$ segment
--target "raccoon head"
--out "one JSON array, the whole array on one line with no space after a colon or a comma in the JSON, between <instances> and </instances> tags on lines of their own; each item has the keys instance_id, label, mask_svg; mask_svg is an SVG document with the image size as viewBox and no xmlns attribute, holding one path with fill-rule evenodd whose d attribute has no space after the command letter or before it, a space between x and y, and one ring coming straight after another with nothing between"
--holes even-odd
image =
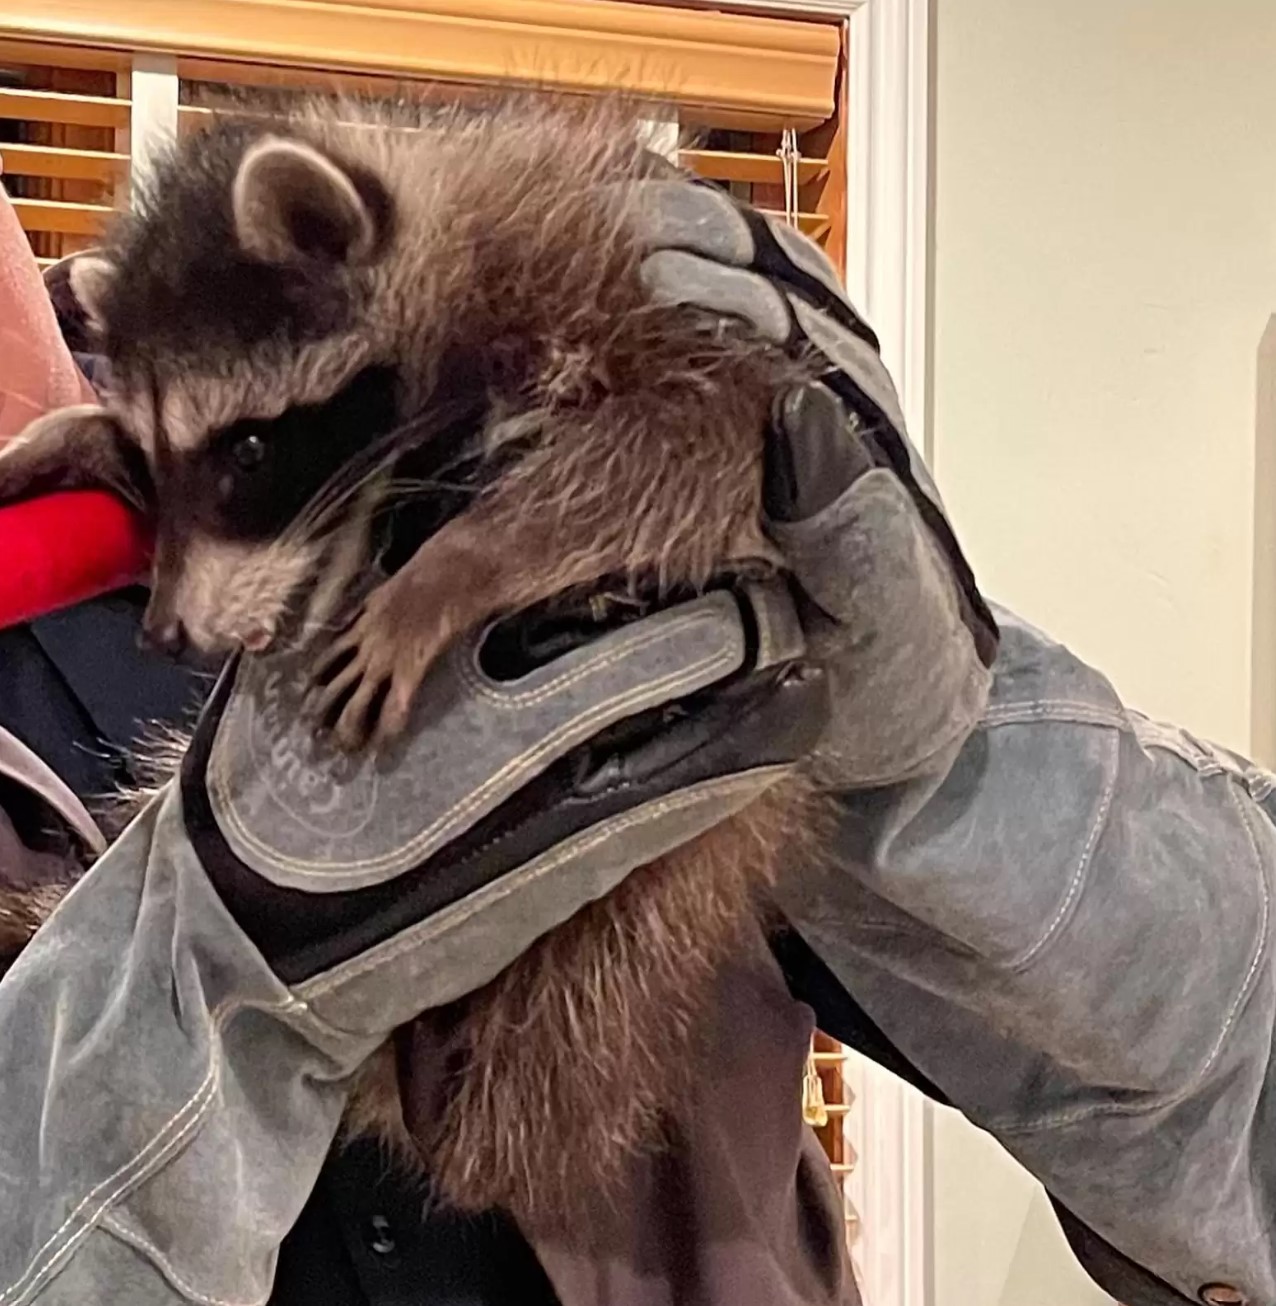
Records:
<instances>
[{"instance_id":1,"label":"raccoon head","mask_svg":"<svg viewBox=\"0 0 1276 1306\"><path fill-rule=\"evenodd\" d=\"M239 646L258 651L326 620L368 555L373 489L340 476L399 423L399 388L393 359L376 351L360 322L364 285L388 231L389 203L370 178L345 172L312 146L295 139L226 133L178 153L161 172L148 203L102 252L75 260L70 273L73 292L103 343L108 379L102 414L68 413L65 419L95 426L99 441L125 453L131 489L152 513L156 534L152 597L144 625L152 642L173 652L188 644L208 653Z\"/></svg>"},{"instance_id":2,"label":"raccoon head","mask_svg":"<svg viewBox=\"0 0 1276 1306\"><path fill-rule=\"evenodd\" d=\"M100 251L72 265L72 289L103 344L109 379L98 424L142 466L158 536L147 630L158 645L214 652L237 646L257 651L318 633L368 565L380 508L404 480L389 469L405 446L419 451L463 414L487 449L527 437L549 405L570 405L596 390L641 380L641 361L632 349L624 361L628 380L598 350L644 299L635 250L625 237L624 187L641 173L645 150L631 119L615 110L504 102L479 113L450 112L413 120L327 109L272 123L227 121L184 143L150 176L133 214L123 218Z\"/></svg>"}]
</instances>

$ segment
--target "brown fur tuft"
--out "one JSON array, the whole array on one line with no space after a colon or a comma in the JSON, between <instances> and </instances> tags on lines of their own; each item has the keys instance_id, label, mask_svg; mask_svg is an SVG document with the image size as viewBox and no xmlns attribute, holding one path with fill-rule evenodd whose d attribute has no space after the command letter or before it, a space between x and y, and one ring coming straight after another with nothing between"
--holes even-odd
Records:
<instances>
[{"instance_id":1,"label":"brown fur tuft","mask_svg":"<svg viewBox=\"0 0 1276 1306\"><path fill-rule=\"evenodd\" d=\"M485 989L444 1012L423 1019L417 1029L443 1073L404 1109L397 1049L388 1043L360 1071L343 1126L345 1137L377 1136L389 1165L412 1174L425 1163L438 1196L463 1210L509 1210L527 1232L549 1232L585 1217L591 1205L620 1200L629 1158L662 1145L672 1128L689 1123L679 1115L691 1075L712 1070L697 1065L696 1051L708 1021L715 973L725 961L758 946L758 922L767 915L768 893L785 861L812 862L824 842L826 805L805 782L795 777L701 837L635 872L616 890L540 940Z\"/></svg>"},{"instance_id":2,"label":"brown fur tuft","mask_svg":"<svg viewBox=\"0 0 1276 1306\"><path fill-rule=\"evenodd\" d=\"M149 722L141 737L129 751L126 758L132 781L92 800L90 812L108 840L114 840L147 805L161 794L178 773L191 741L192 730L172 724Z\"/></svg>"},{"instance_id":3,"label":"brown fur tuft","mask_svg":"<svg viewBox=\"0 0 1276 1306\"><path fill-rule=\"evenodd\" d=\"M714 974L723 962L746 947L781 860L806 843L808 795L795 781L756 801L745 812L631 875L618 889L551 933L467 1004L449 1047L458 1064L445 1109L424 1148L442 1190L457 1204L474 1211L496 1206L515 1212L524 1228L540 1228L575 1219L593 1203L615 1199L630 1155L660 1144L666 1122L676 1120L701 1027L707 1019Z\"/></svg>"}]
</instances>

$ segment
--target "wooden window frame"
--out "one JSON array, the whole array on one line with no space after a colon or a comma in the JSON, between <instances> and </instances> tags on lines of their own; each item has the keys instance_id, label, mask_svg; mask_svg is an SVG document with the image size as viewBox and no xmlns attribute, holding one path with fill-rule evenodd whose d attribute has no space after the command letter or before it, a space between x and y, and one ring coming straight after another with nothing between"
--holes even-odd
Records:
<instances>
[{"instance_id":1,"label":"wooden window frame","mask_svg":"<svg viewBox=\"0 0 1276 1306\"><path fill-rule=\"evenodd\" d=\"M828 71L837 58L836 39L828 28L795 21L690 9L674 0L656 7L624 0L430 0L246 0L117 0L108 6L81 0L7 0L0 18L0 33L23 40L73 43L101 48L302 67L331 67L334 71L432 81L530 81L572 91L595 91L622 83L635 94L676 99L699 117L747 129L760 118L765 125L779 117L805 131L829 118Z\"/></svg>"}]
</instances>

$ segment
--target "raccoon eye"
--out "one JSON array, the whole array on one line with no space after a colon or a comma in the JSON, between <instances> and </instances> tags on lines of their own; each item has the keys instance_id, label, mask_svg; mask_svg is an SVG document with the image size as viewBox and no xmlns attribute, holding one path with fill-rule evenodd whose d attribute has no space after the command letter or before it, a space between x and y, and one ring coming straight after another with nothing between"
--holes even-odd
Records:
<instances>
[{"instance_id":1,"label":"raccoon eye","mask_svg":"<svg viewBox=\"0 0 1276 1306\"><path fill-rule=\"evenodd\" d=\"M245 472L251 472L259 468L266 458L267 450L265 441L260 435L252 434L239 439L232 447L231 456L238 470Z\"/></svg>"}]
</instances>

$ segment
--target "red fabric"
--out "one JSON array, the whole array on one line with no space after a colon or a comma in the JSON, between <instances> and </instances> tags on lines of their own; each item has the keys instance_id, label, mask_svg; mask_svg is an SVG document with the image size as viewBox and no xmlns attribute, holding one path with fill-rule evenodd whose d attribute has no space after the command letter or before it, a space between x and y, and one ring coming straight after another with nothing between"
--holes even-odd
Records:
<instances>
[{"instance_id":1,"label":"red fabric","mask_svg":"<svg viewBox=\"0 0 1276 1306\"><path fill-rule=\"evenodd\" d=\"M102 490L66 491L0 508L0 628L18 624L135 582L144 575L149 559L150 539L142 521L116 497Z\"/></svg>"}]
</instances>

